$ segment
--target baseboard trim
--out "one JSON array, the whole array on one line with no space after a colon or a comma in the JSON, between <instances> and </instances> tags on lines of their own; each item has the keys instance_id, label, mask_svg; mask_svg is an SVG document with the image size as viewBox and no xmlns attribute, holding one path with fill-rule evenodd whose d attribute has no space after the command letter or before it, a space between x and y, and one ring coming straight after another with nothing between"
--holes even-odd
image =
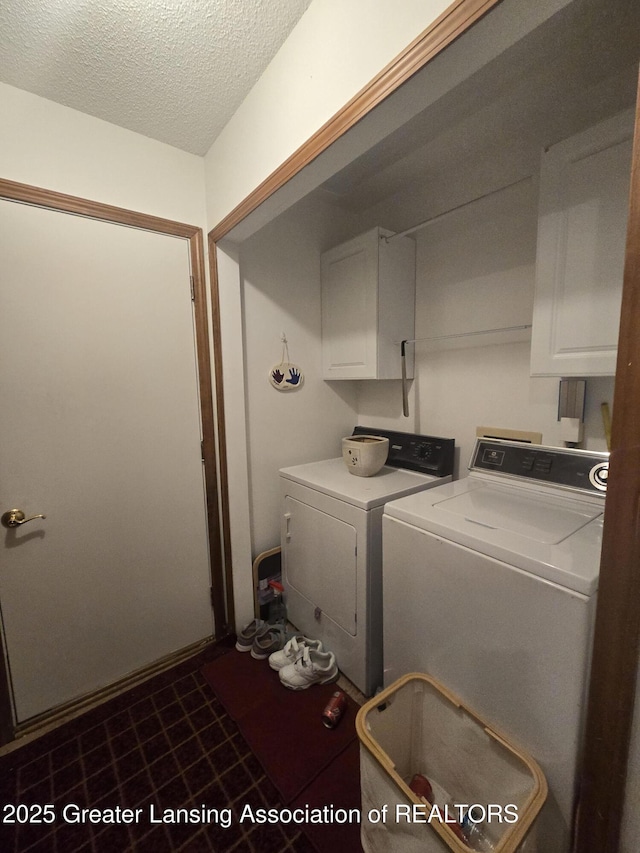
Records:
<instances>
[{"instance_id":1,"label":"baseboard trim","mask_svg":"<svg viewBox=\"0 0 640 853\"><path fill-rule=\"evenodd\" d=\"M112 684L32 718L14 729L14 739L0 747L0 755L6 754L49 731L100 705L131 688L135 687L211 646L216 645L221 639L209 636L162 658L134 672Z\"/></svg>"}]
</instances>

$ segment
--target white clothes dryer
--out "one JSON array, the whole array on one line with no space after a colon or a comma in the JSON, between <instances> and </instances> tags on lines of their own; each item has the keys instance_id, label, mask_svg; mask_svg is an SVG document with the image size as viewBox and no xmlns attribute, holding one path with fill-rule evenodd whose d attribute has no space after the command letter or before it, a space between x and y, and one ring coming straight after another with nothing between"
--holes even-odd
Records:
<instances>
[{"instance_id":1,"label":"white clothes dryer","mask_svg":"<svg viewBox=\"0 0 640 853\"><path fill-rule=\"evenodd\" d=\"M384 504L389 500L421 491L452 479L454 440L356 426L354 434L374 434L389 438L389 453L386 464L375 476L361 477L350 473L342 457L285 468L280 471L282 514L281 542L283 579L288 619L302 634L322 640L324 647L335 653L339 669L368 697L382 686L382 593L381 589L382 519Z\"/></svg>"},{"instance_id":2,"label":"white clothes dryer","mask_svg":"<svg viewBox=\"0 0 640 853\"><path fill-rule=\"evenodd\" d=\"M574 810L597 589L609 454L478 438L472 458L468 478L386 504L383 521L384 679L386 686L407 672L422 671L435 677L505 733L509 739L531 753L545 771L550 795L537 823L541 851L569 851Z\"/></svg>"}]
</instances>

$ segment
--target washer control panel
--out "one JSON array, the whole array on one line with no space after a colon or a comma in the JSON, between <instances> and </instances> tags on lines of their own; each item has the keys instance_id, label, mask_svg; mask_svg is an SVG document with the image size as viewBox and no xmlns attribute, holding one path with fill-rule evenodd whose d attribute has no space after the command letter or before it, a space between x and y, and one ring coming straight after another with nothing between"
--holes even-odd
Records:
<instances>
[{"instance_id":1,"label":"washer control panel","mask_svg":"<svg viewBox=\"0 0 640 853\"><path fill-rule=\"evenodd\" d=\"M402 468L441 477L453 475L455 439L451 439L385 430L376 428L358 426L354 428L353 435L378 435L389 439L389 452L386 464L393 467Z\"/></svg>"},{"instance_id":2,"label":"washer control panel","mask_svg":"<svg viewBox=\"0 0 640 853\"><path fill-rule=\"evenodd\" d=\"M609 454L593 452L570 448L560 448L494 439L486 439L478 438L476 444L469 469L484 472L493 472L499 475L514 476L593 493L606 495L609 461Z\"/></svg>"}]
</instances>

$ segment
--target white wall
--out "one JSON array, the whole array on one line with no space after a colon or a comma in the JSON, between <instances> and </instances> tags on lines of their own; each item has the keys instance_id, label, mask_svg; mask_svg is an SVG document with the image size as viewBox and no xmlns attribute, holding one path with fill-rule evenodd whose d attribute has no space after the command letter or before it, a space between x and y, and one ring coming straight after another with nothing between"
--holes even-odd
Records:
<instances>
[{"instance_id":1,"label":"white wall","mask_svg":"<svg viewBox=\"0 0 640 853\"><path fill-rule=\"evenodd\" d=\"M356 421L356 389L352 383L326 383L321 377L320 253L343 239L343 234L357 231L354 218L323 204L317 204L304 200L243 244L240 254L244 324L244 340L250 483L251 528L253 556L280 543L279 468L341 455L341 436L349 435ZM299 390L279 392L268 383L268 370L280 362L283 354L282 333L286 335L290 360L300 366L304 375L304 384Z\"/></svg>"},{"instance_id":2,"label":"white wall","mask_svg":"<svg viewBox=\"0 0 640 853\"><path fill-rule=\"evenodd\" d=\"M530 179L417 232L416 339L532 323L532 314L537 228L537 182ZM359 403L360 421L364 411L391 411L399 429L456 438L457 448L456 476L465 476L478 425L541 432L543 444L562 445L557 419L558 379L529 377L530 342L513 342L519 335L504 336L507 343L500 343L500 335L441 342L418 342L415 346L415 375L410 394L410 419L398 419L401 398L398 383L382 383L390 388L380 388L374 383L362 383ZM613 378L588 379L584 447L594 450L607 450L599 404L613 401Z\"/></svg>"},{"instance_id":3,"label":"white wall","mask_svg":"<svg viewBox=\"0 0 640 853\"><path fill-rule=\"evenodd\" d=\"M277 470L281 467L340 454L339 438L353 423L456 438L456 476L465 476L478 425L541 432L543 443L562 445L557 419L558 379L530 377L530 342L509 337L502 344L500 335L444 345L417 344L415 378L411 384L409 419L402 416L400 381L323 382L320 378L320 252L362 231L362 219L345 213L318 195L302 201L246 241L240 249L247 427L249 452L249 494L252 556L279 543L278 483ZM528 179L414 234L417 244L416 338L531 323L537 234L537 183ZM588 379L584 448L606 450L600 403L613 403L613 378ZM302 365L307 380L302 391L282 395L269 386L267 370L282 358L281 332L287 333L291 360ZM249 573L242 569L237 582L245 583Z\"/></svg>"},{"instance_id":4,"label":"white wall","mask_svg":"<svg viewBox=\"0 0 640 853\"><path fill-rule=\"evenodd\" d=\"M0 177L205 228L204 162L201 158L10 86L0 83L0 113L2 117L2 132L0 136Z\"/></svg>"},{"instance_id":5,"label":"white wall","mask_svg":"<svg viewBox=\"0 0 640 853\"><path fill-rule=\"evenodd\" d=\"M450 0L401 0L392 5L382 0L314 0L281 49L206 155L207 204L210 228L215 225L302 145L434 21L450 4Z\"/></svg>"},{"instance_id":6,"label":"white wall","mask_svg":"<svg viewBox=\"0 0 640 853\"><path fill-rule=\"evenodd\" d=\"M229 243L217 247L217 260L219 303L220 314L224 319L221 325L222 377L224 396L224 412L226 439L226 453L228 484L228 506L230 522L230 543L234 601L236 624L238 631L253 618L253 593L251 577L252 553L250 530L251 522L249 500L249 474L246 413L244 389L244 351L242 330L243 326L239 260L237 247Z\"/></svg>"},{"instance_id":7,"label":"white wall","mask_svg":"<svg viewBox=\"0 0 640 853\"><path fill-rule=\"evenodd\" d=\"M354 0L347 5L338 0L314 0L290 36L205 157L205 180L208 229L212 228L348 102L437 18L450 0L403 0L392 9L380 0ZM255 449L255 429L245 422L245 404L255 395L245 395L243 384L232 379L229 362L239 357L238 344L244 337L239 300L237 267L234 246L227 244L219 261L220 312L225 354L223 359L225 411L230 492L230 513L237 628L250 618L251 552L278 538L272 522L266 527L260 519L263 486L245 488L250 474L241 460L247 452L247 434L253 432L252 457L260 468L260 455ZM250 515L249 493L256 512L254 545L245 524ZM289 328L275 329L277 358L280 332L287 331L292 347L303 346L290 333L297 328L288 322ZM347 409L357 389L344 388L332 392L335 398L345 394ZM249 282L247 290L251 315L251 294L260 291ZM257 349L252 356L252 362L267 355ZM287 464L274 459L271 469ZM292 399L286 406L300 405ZM300 361L295 349L291 357ZM264 470L257 483L264 482Z\"/></svg>"},{"instance_id":8,"label":"white wall","mask_svg":"<svg viewBox=\"0 0 640 853\"><path fill-rule=\"evenodd\" d=\"M268 68L205 157L207 213L209 229L216 225L378 74L451 5L449 0L403 0L391 7L380 0L355 0L347 4L334 0L314 0ZM227 425L232 538L234 542L234 578L249 576L250 542L245 523L250 511L240 457L246 452L245 395L241 384L228 381L225 374L225 413ZM474 30L484 32L479 51L473 57L476 65L487 52L492 55L497 40L504 43L500 49L511 43L523 20L524 31L533 24L527 18L534 13L545 18L569 0L545 0L544 9L511 10L499 31L483 20ZM230 314L221 306L222 337L234 348L244 335L232 289L237 286L237 269L225 259L219 275L220 288L227 294ZM355 388L362 403L359 423L370 423L374 413L379 425L395 423L398 393L378 388L374 391ZM387 123L397 120L393 109L372 116L377 136L387 133ZM297 197L293 179L276 198L275 209L283 210ZM404 108L415 111L420 100L413 89ZM246 609L236 602L237 622L240 626ZM340 140L341 157L349 150L350 140ZM458 73L464 76L468 71L470 57L466 57ZM452 85L451 76L445 73L444 87ZM321 157L301 174L312 172ZM237 596L246 601L246 594L237 590ZM258 541L264 536L256 530Z\"/></svg>"},{"instance_id":9,"label":"white wall","mask_svg":"<svg viewBox=\"0 0 640 853\"><path fill-rule=\"evenodd\" d=\"M532 315L537 229L537 182L529 180L418 232L416 337L471 331L531 323ZM472 451L477 425L542 432L543 444L562 445L557 419L558 379L529 377L529 342L486 345L484 337L463 339L468 348L428 351L428 346L416 344L416 378L420 431L440 433L444 428L458 441L461 463L459 471L463 476ZM584 447L594 450L607 450L599 404L606 401L612 406L613 378L587 380L587 411ZM463 342L458 340L449 344L457 347Z\"/></svg>"}]
</instances>

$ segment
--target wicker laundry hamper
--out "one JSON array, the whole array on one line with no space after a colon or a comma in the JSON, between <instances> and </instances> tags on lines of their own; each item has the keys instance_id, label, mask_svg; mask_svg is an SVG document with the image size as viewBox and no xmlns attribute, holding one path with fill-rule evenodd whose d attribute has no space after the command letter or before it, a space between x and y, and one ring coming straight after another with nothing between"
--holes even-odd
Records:
<instances>
[{"instance_id":1,"label":"wicker laundry hamper","mask_svg":"<svg viewBox=\"0 0 640 853\"><path fill-rule=\"evenodd\" d=\"M362 706L357 716L356 727L360 743L362 814L361 841L366 853L439 853L450 850L465 853L475 849L503 853L533 853L536 849L534 821L546 799L547 785L543 773L533 759L515 747L433 678L414 672L401 678ZM409 786L415 774L423 774L433 785L433 803L413 792ZM474 806L465 819L463 806ZM461 840L472 824L476 822L466 840Z\"/></svg>"}]
</instances>

